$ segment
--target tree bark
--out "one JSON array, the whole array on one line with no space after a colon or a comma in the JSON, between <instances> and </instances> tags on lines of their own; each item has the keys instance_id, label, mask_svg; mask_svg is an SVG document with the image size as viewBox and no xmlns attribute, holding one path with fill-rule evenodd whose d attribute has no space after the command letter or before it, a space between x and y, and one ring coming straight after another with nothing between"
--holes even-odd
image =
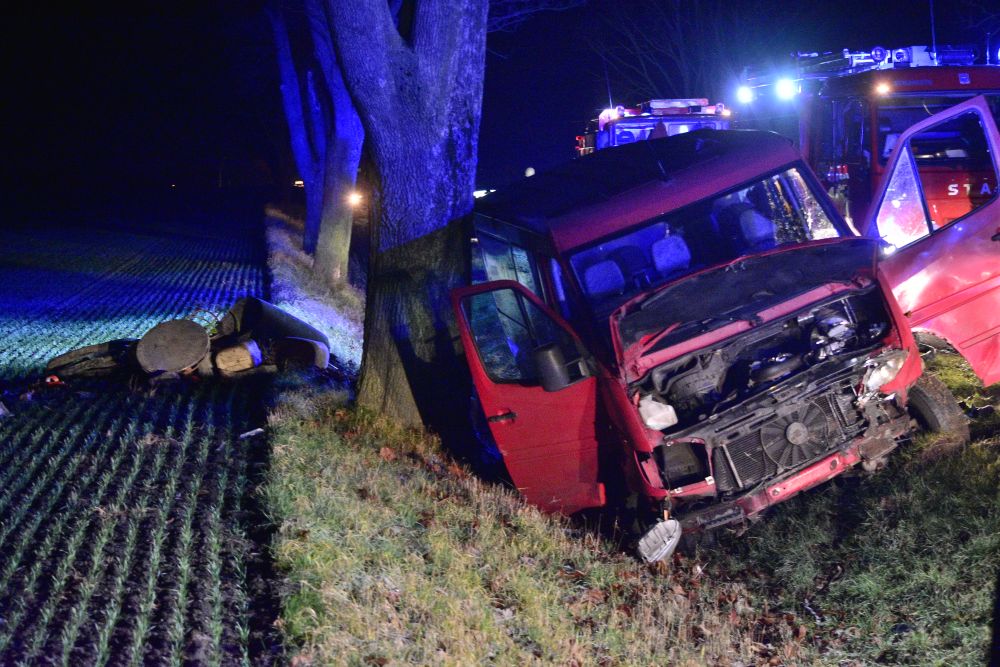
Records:
<instances>
[{"instance_id":1,"label":"tree bark","mask_svg":"<svg viewBox=\"0 0 1000 667\"><path fill-rule=\"evenodd\" d=\"M333 136L328 142L324 184L322 189L323 203L312 272L325 283L332 286L347 280L354 210L346 199L354 187L360 162L363 137L359 123L356 133L349 133L345 136Z\"/></svg>"},{"instance_id":2,"label":"tree bark","mask_svg":"<svg viewBox=\"0 0 1000 667\"><path fill-rule=\"evenodd\" d=\"M324 73L331 109L331 135L327 141L327 153L325 157L323 207L312 272L325 283L332 286L347 280L354 210L348 202L348 196L354 190L364 141L364 130L347 88L330 39L330 27L324 6L319 0L307 0L306 9L313 38L315 55Z\"/></svg>"},{"instance_id":3,"label":"tree bark","mask_svg":"<svg viewBox=\"0 0 1000 667\"><path fill-rule=\"evenodd\" d=\"M467 244L465 231L460 220L428 235L375 256L371 269L366 307L364 355L358 389L358 403L408 425L425 424L445 437L459 428L467 412L468 390L460 347L449 303L449 292L465 282Z\"/></svg>"},{"instance_id":4,"label":"tree bark","mask_svg":"<svg viewBox=\"0 0 1000 667\"><path fill-rule=\"evenodd\" d=\"M405 37L399 33L388 3L357 3L350 0L327 0L335 49L346 83L360 115L372 155L381 199L376 203L372 232L375 255L371 263L365 319L365 344L357 402L410 425L426 424L443 434L467 411L458 405L468 397L460 385L465 371L456 365L455 331L447 293L464 282L466 248L460 220L471 210L482 94L487 10L487 0L466 0L458 4L444 0L421 0L415 5L411 29Z\"/></svg>"},{"instance_id":5,"label":"tree bark","mask_svg":"<svg viewBox=\"0 0 1000 667\"><path fill-rule=\"evenodd\" d=\"M315 254L323 216L326 196L325 185L327 178L327 170L330 166L329 154L331 149L328 138L331 132L331 127L318 90L314 72L308 69L306 80L307 101L306 105L307 129L309 133L309 143L312 147L312 168L309 180L304 179L307 192L307 208L303 238L303 248L306 253Z\"/></svg>"}]
</instances>

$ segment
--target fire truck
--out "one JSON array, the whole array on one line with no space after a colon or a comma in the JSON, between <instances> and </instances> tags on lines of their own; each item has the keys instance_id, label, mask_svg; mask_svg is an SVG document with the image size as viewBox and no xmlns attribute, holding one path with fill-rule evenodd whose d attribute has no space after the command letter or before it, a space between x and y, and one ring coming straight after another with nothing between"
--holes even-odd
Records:
<instances>
[{"instance_id":1,"label":"fire truck","mask_svg":"<svg viewBox=\"0 0 1000 667\"><path fill-rule=\"evenodd\" d=\"M603 110L598 118L591 120L584 134L576 136L578 157L603 149L649 139L662 138L700 129L728 129L730 125L731 110L721 103L709 104L708 98L687 98L683 99L652 99L633 107L620 106Z\"/></svg>"},{"instance_id":2,"label":"fire truck","mask_svg":"<svg viewBox=\"0 0 1000 667\"><path fill-rule=\"evenodd\" d=\"M877 46L869 51L797 54L791 67L783 72L747 70L736 96L746 109L747 126L766 127L767 119L795 111L799 148L849 222L860 220L871 206L873 195L902 132L919 121L978 95L985 95L995 119L1000 115L1000 65L978 64L972 48L912 46L890 49ZM972 157L984 152L961 142L968 134L958 127L945 127L922 135L912 143L914 165L920 170L929 216L940 226L965 215L997 190L996 173Z\"/></svg>"}]
</instances>

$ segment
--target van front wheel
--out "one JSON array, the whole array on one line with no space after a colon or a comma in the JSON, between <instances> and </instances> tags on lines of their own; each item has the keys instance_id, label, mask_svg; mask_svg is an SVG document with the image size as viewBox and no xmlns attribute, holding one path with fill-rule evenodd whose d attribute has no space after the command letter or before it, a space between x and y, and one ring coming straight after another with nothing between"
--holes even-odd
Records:
<instances>
[{"instance_id":1,"label":"van front wheel","mask_svg":"<svg viewBox=\"0 0 1000 667\"><path fill-rule=\"evenodd\" d=\"M941 434L944 438L934 449L942 453L956 449L967 443L970 438L969 422L948 387L938 378L928 373L924 373L909 391L908 411L919 427L917 432Z\"/></svg>"}]
</instances>

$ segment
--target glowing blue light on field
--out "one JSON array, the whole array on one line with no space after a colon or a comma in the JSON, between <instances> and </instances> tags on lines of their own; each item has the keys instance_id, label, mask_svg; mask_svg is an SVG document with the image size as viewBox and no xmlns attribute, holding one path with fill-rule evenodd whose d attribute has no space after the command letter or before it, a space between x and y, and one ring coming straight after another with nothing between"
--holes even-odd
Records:
<instances>
[{"instance_id":1,"label":"glowing blue light on field","mask_svg":"<svg viewBox=\"0 0 1000 667\"><path fill-rule=\"evenodd\" d=\"M741 85L737 91L737 99L740 104L750 104L754 99L754 93L753 89L745 85Z\"/></svg>"},{"instance_id":2,"label":"glowing blue light on field","mask_svg":"<svg viewBox=\"0 0 1000 667\"><path fill-rule=\"evenodd\" d=\"M775 91L778 98L784 100L790 100L794 98L798 92L798 86L796 82L791 79L784 78L777 81L775 85Z\"/></svg>"}]
</instances>

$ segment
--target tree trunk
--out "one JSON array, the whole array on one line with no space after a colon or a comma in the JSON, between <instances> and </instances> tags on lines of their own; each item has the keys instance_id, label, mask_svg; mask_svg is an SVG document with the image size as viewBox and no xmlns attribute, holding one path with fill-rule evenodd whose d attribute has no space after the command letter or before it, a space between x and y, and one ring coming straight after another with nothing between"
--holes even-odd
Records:
<instances>
[{"instance_id":1,"label":"tree trunk","mask_svg":"<svg viewBox=\"0 0 1000 667\"><path fill-rule=\"evenodd\" d=\"M314 254L316 245L314 240L317 236L323 211L324 194L323 189L323 169L318 167L314 171L317 177L314 181L305 181L306 214L304 222L305 226L303 234L303 250L310 254Z\"/></svg>"},{"instance_id":2,"label":"tree trunk","mask_svg":"<svg viewBox=\"0 0 1000 667\"><path fill-rule=\"evenodd\" d=\"M349 94L330 45L322 43L323 48L317 48L318 54L326 64L326 80L331 104L332 134L326 142L323 214L320 221L319 234L313 267L313 273L330 286L348 279L349 258L354 210L346 199L355 186L365 136L363 126ZM313 8L314 14L320 10Z\"/></svg>"},{"instance_id":3,"label":"tree trunk","mask_svg":"<svg viewBox=\"0 0 1000 667\"><path fill-rule=\"evenodd\" d=\"M344 80L362 120L381 195L373 214L372 243L375 254L370 265L365 320L365 343L357 402L410 426L424 423L444 436L467 415L467 373L456 350L454 321L449 302L449 290L465 282L467 249L461 221L472 209L485 54L487 0L419 0L407 28L398 28L388 4L327 0L337 58L342 67Z\"/></svg>"},{"instance_id":4,"label":"tree trunk","mask_svg":"<svg viewBox=\"0 0 1000 667\"><path fill-rule=\"evenodd\" d=\"M407 425L419 426L422 422L445 438L460 426L467 413L468 383L449 301L449 291L465 282L467 246L465 228L460 220L420 238L376 255L370 267L365 320L364 355L358 389L358 403Z\"/></svg>"},{"instance_id":5,"label":"tree trunk","mask_svg":"<svg viewBox=\"0 0 1000 667\"><path fill-rule=\"evenodd\" d=\"M348 275L349 256L354 210L347 201L347 197L354 187L360 162L363 137L358 124L358 133L353 136L332 137L329 141L324 180L322 213L319 225L319 233L312 272L325 283L332 286L347 279Z\"/></svg>"},{"instance_id":6,"label":"tree trunk","mask_svg":"<svg viewBox=\"0 0 1000 667\"><path fill-rule=\"evenodd\" d=\"M304 181L307 191L307 213L303 238L303 250L309 254L315 254L321 226L325 199L325 185L330 162L329 155L329 136L332 131L321 101L314 71L308 70L306 79L307 102L306 106L307 128L310 134L309 144L313 147L313 168L311 180Z\"/></svg>"}]
</instances>

